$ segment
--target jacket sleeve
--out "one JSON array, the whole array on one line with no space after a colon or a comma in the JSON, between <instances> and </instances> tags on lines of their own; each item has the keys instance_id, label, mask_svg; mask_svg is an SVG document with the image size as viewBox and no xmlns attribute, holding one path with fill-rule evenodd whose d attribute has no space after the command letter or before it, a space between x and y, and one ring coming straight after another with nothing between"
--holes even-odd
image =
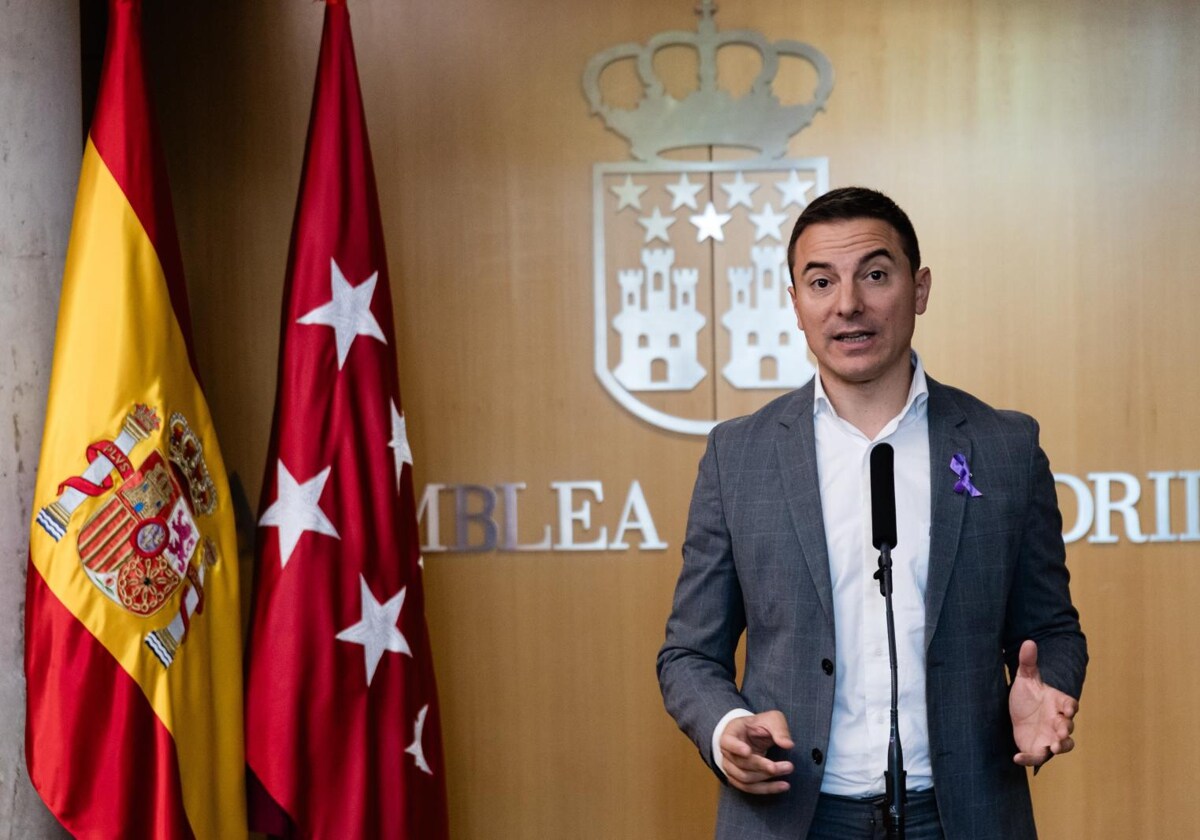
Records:
<instances>
[{"instance_id":1,"label":"jacket sleeve","mask_svg":"<svg viewBox=\"0 0 1200 840\"><path fill-rule=\"evenodd\" d=\"M725 514L718 428L710 434L692 495L683 552L683 563L666 629L666 638L657 658L658 677L667 711L697 747L705 760L722 779L714 764L711 740L715 726L726 713L736 708L753 709L736 688L735 650L745 626L744 604L732 550L732 540Z\"/></svg>"},{"instance_id":2,"label":"jacket sleeve","mask_svg":"<svg viewBox=\"0 0 1200 840\"><path fill-rule=\"evenodd\" d=\"M1086 640L1080 626L1078 614L1071 600L1061 515L1058 508L1053 476L1046 455L1039 445L1037 421L1032 422L1032 440L1029 467L1030 497L1023 524L1019 554L1007 606L1004 643L1006 663L1011 677L1016 672L1019 649L1024 639L1031 639L1038 644L1038 662L1043 681L1078 699L1081 693L1088 659Z\"/></svg>"}]
</instances>

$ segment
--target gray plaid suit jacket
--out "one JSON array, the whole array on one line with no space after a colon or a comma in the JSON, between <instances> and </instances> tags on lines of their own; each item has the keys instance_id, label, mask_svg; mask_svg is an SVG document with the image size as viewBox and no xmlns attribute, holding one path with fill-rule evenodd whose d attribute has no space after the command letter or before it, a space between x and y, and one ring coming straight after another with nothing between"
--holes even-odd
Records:
<instances>
[{"instance_id":1,"label":"gray plaid suit jacket","mask_svg":"<svg viewBox=\"0 0 1200 840\"><path fill-rule=\"evenodd\" d=\"M772 796L749 796L726 784L721 788L717 838L804 838L815 810L830 732L835 680L822 662L835 660L832 593L817 474L813 419L813 382L748 416L720 424L710 434L691 502L681 572L657 667L666 708L716 773L710 741L716 724L731 708L783 711L795 742L790 791ZM925 633L929 734L935 792L946 838L1036 838L1025 769L1012 764L1015 748L1007 705L1008 673L1015 672L1021 641L1036 640L1043 681L1075 697L1080 696L1087 661L1086 642L1071 600L1053 478L1032 417L994 409L966 393L929 380L928 404L932 508ZM982 497L955 494L950 461L957 452L966 456ZM740 687L736 684L735 649L744 630L746 637L745 669Z\"/></svg>"}]
</instances>

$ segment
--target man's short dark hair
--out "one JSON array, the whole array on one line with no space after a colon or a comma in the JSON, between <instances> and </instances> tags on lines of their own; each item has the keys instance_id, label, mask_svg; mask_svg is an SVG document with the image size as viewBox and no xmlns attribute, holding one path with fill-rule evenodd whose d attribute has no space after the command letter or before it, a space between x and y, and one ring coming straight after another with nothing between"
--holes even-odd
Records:
<instances>
[{"instance_id":1,"label":"man's short dark hair","mask_svg":"<svg viewBox=\"0 0 1200 840\"><path fill-rule=\"evenodd\" d=\"M892 226L900 236L902 248L914 274L921 267L919 245L915 231L907 215L892 199L880 192L862 187L846 187L830 191L818 197L805 208L795 224L789 241L787 254L789 273L794 285L795 245L803 230L813 224L868 218L881 220Z\"/></svg>"}]
</instances>

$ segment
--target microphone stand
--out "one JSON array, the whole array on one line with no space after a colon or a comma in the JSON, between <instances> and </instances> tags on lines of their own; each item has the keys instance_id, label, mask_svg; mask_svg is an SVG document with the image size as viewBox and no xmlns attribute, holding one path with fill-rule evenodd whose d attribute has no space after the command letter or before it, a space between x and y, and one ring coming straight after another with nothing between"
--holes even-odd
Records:
<instances>
[{"instance_id":1,"label":"microphone stand","mask_svg":"<svg viewBox=\"0 0 1200 840\"><path fill-rule=\"evenodd\" d=\"M892 570L891 547L886 541L880 545L879 568L874 577L880 583L880 591L885 600L891 682L890 730L887 769L885 773L885 794L887 802L886 835L889 840L905 840L905 826L906 774L904 769L901 742L898 729L898 671L892 593Z\"/></svg>"}]
</instances>

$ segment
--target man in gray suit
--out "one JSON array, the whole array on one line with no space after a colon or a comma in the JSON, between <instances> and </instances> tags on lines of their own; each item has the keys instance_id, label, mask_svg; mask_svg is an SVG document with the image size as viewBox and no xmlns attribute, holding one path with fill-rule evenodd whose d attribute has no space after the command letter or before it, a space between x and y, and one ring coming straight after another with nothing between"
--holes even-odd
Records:
<instances>
[{"instance_id":1,"label":"man in gray suit","mask_svg":"<svg viewBox=\"0 0 1200 840\"><path fill-rule=\"evenodd\" d=\"M871 544L869 454L885 440L895 449L898 537L893 556L901 738L906 752L907 838L1036 838L1025 770L1068 750L1087 660L1086 644L1071 599L1053 478L1032 417L994 408L928 377L910 344L917 316L925 312L931 285L910 220L889 198L871 190L850 188L831 191L808 205L796 223L788 249L794 310L818 366L818 377L753 414L721 424L711 432L693 492L681 573L657 666L666 707L723 783L716 836L723 838L883 838L883 795L890 715L890 684L884 604L873 576L877 555ZM746 633L745 669L740 688L736 682L735 649Z\"/></svg>"}]
</instances>

